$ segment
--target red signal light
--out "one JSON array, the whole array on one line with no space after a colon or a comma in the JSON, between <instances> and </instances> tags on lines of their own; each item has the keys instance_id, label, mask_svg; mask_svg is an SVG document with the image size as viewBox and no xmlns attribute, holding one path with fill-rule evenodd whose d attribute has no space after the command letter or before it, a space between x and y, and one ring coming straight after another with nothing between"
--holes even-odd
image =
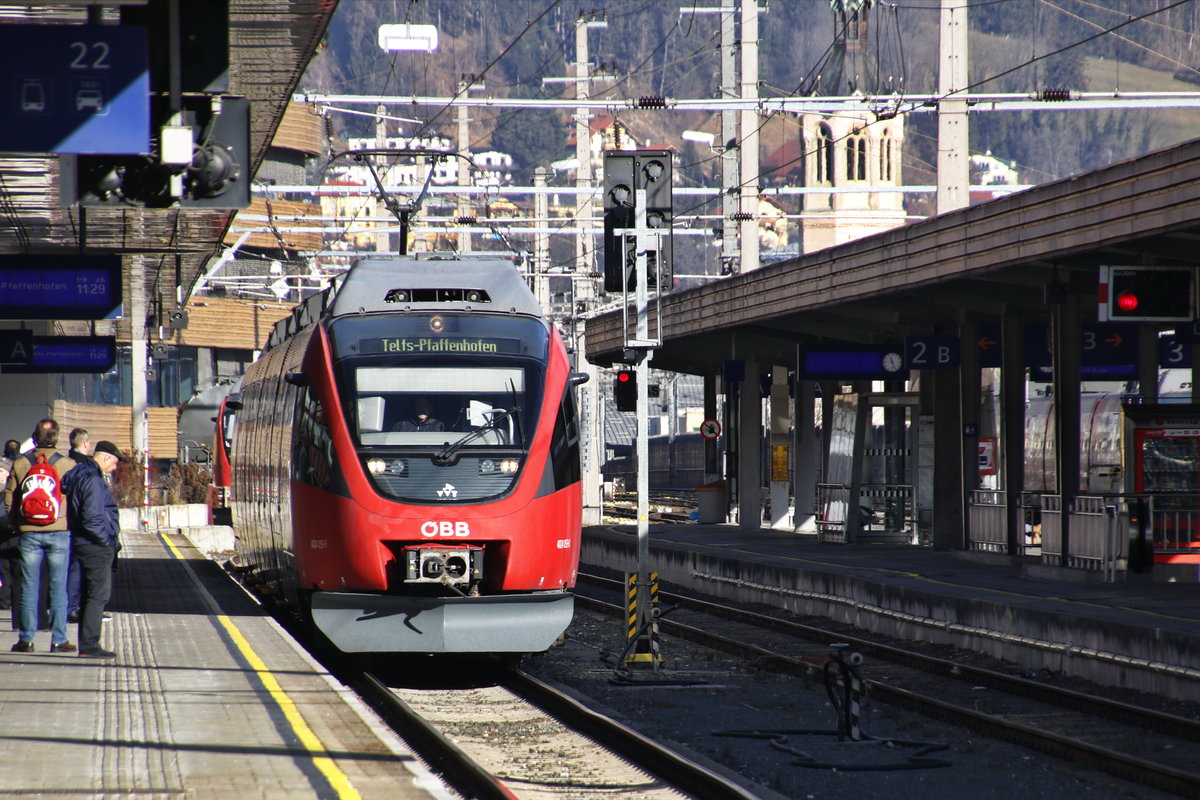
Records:
<instances>
[{"instance_id":1,"label":"red signal light","mask_svg":"<svg viewBox=\"0 0 1200 800\"><path fill-rule=\"evenodd\" d=\"M638 390L636 372L629 370L621 370L615 374L613 387L617 410L626 412L636 411Z\"/></svg>"},{"instance_id":2,"label":"red signal light","mask_svg":"<svg viewBox=\"0 0 1200 800\"><path fill-rule=\"evenodd\" d=\"M1126 312L1130 312L1136 310L1139 304L1138 296L1135 292L1129 291L1119 293L1117 300L1117 305L1120 310Z\"/></svg>"}]
</instances>

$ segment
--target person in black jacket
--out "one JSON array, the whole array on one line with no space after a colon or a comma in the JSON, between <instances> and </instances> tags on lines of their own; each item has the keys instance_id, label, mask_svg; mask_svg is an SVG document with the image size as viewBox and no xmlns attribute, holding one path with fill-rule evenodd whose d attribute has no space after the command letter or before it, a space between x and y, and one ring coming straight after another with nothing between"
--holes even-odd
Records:
<instances>
[{"instance_id":1,"label":"person in black jacket","mask_svg":"<svg viewBox=\"0 0 1200 800\"><path fill-rule=\"evenodd\" d=\"M19 573L19 535L10 520L6 507L0 502L0 609L15 609L16 601L14 577ZM0 481L6 483L12 468L12 461L6 456L0 458ZM12 622L17 623L15 610Z\"/></svg>"},{"instance_id":2,"label":"person in black jacket","mask_svg":"<svg viewBox=\"0 0 1200 800\"><path fill-rule=\"evenodd\" d=\"M71 558L69 563L67 588L68 594L67 610L69 623L78 623L80 619L80 607L82 580L82 570L76 558ZM69 435L69 446L68 457L77 463L91 460L92 444L88 431L81 428L73 428Z\"/></svg>"},{"instance_id":3,"label":"person in black jacket","mask_svg":"<svg viewBox=\"0 0 1200 800\"><path fill-rule=\"evenodd\" d=\"M440 432L446 430L443 422L433 416L433 402L427 397L418 397L414 404L413 419L401 421L392 430L407 432Z\"/></svg>"},{"instance_id":4,"label":"person in black jacket","mask_svg":"<svg viewBox=\"0 0 1200 800\"><path fill-rule=\"evenodd\" d=\"M79 656L87 658L113 658L116 653L101 646L100 641L104 609L111 595L112 566L119 544L119 511L103 475L113 472L124 456L114 444L108 441L101 441L96 444L92 459L80 463L64 477L63 487L68 506L68 516L72 538L72 556L79 562L82 572L82 602L78 632Z\"/></svg>"}]
</instances>

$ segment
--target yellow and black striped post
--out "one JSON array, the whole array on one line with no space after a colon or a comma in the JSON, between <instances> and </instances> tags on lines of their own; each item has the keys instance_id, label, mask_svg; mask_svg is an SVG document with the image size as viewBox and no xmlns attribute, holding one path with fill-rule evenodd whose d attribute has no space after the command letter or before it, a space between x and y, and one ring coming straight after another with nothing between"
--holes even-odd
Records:
<instances>
[{"instance_id":1,"label":"yellow and black striped post","mask_svg":"<svg viewBox=\"0 0 1200 800\"><path fill-rule=\"evenodd\" d=\"M637 637L639 628L638 621L638 605L637 601L638 595L638 573L627 573L625 577L625 583L627 595L627 640L632 641ZM628 649L632 652L632 648Z\"/></svg>"},{"instance_id":2,"label":"yellow and black striped post","mask_svg":"<svg viewBox=\"0 0 1200 800\"><path fill-rule=\"evenodd\" d=\"M638 573L627 573L626 578L627 616L627 643L625 664L650 663L656 671L663 658L658 634L657 617L657 607L659 584L659 577L657 573L650 573L650 581L643 584Z\"/></svg>"}]
</instances>

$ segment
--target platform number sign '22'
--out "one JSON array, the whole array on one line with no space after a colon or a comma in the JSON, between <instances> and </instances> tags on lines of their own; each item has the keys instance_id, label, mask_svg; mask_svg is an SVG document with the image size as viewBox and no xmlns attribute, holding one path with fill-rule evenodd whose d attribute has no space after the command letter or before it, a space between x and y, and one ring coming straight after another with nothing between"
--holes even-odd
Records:
<instances>
[{"instance_id":1,"label":"platform number sign '22'","mask_svg":"<svg viewBox=\"0 0 1200 800\"><path fill-rule=\"evenodd\" d=\"M23 152L96 154L149 154L150 115L148 37L147 28L127 25L1 25L0 30L0 114L11 123L0 127L0 150Z\"/></svg>"}]
</instances>

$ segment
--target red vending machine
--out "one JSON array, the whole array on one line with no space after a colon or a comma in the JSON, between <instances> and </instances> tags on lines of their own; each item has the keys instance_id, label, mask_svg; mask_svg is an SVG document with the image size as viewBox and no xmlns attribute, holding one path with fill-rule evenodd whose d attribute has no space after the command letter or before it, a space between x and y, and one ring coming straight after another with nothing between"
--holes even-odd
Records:
<instances>
[{"instance_id":1,"label":"red vending machine","mask_svg":"<svg viewBox=\"0 0 1200 800\"><path fill-rule=\"evenodd\" d=\"M1200 406L1193 404L1153 404L1125 406L1125 433L1130 452L1127 490L1145 501L1144 533L1151 535L1154 564L1193 565L1187 571L1194 572L1200 563Z\"/></svg>"}]
</instances>

